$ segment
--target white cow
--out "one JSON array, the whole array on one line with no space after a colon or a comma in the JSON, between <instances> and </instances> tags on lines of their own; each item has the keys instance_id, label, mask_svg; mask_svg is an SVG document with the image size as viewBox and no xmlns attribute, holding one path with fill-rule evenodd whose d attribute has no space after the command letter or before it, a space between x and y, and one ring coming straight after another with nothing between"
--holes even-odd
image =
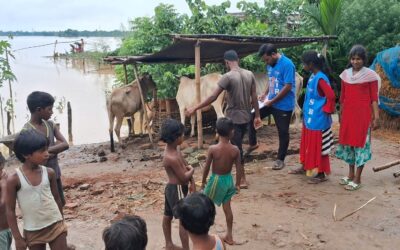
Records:
<instances>
[{"instance_id":1,"label":"white cow","mask_svg":"<svg viewBox=\"0 0 400 250\"><path fill-rule=\"evenodd\" d=\"M301 91L303 87L303 77L299 74L296 71L295 80L295 96L296 94L295 109L294 111L296 126L299 127L301 119L301 113L302 111L299 105L298 106L298 101ZM257 73L253 74L255 75L257 86L257 94L259 95L266 91L266 89L268 85L268 75L264 73Z\"/></svg>"},{"instance_id":2,"label":"white cow","mask_svg":"<svg viewBox=\"0 0 400 250\"><path fill-rule=\"evenodd\" d=\"M182 77L181 76L176 98L179 107L181 120L182 124L186 123L185 122L185 110L196 105L197 104L196 93L196 85L195 80L187 77ZM204 76L200 78L201 94L201 100L204 100L212 94L218 86L217 83L221 79L222 75L218 73L212 73ZM223 110L224 92L218 96L218 97L211 105L214 109L217 115L217 118L224 117ZM191 115L191 136L194 136L195 132L194 128L195 122L195 115ZM210 108L205 108L201 110L204 111L208 110Z\"/></svg>"}]
</instances>

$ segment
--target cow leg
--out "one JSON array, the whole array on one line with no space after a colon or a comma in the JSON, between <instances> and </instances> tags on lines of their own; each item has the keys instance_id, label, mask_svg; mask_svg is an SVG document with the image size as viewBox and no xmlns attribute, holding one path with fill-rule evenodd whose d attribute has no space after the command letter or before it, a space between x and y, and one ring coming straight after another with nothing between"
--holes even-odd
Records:
<instances>
[{"instance_id":1,"label":"cow leg","mask_svg":"<svg viewBox=\"0 0 400 250\"><path fill-rule=\"evenodd\" d=\"M179 106L180 115L181 123L183 124L185 128L184 131L185 129L185 134L186 134L185 119L186 118L185 113L185 107L181 106Z\"/></svg>"},{"instance_id":2,"label":"cow leg","mask_svg":"<svg viewBox=\"0 0 400 250\"><path fill-rule=\"evenodd\" d=\"M140 125L140 137L144 136L143 135L143 124L144 118L143 120L144 114L144 112L142 108L140 111L140 119L139 117Z\"/></svg>"},{"instance_id":3,"label":"cow leg","mask_svg":"<svg viewBox=\"0 0 400 250\"><path fill-rule=\"evenodd\" d=\"M195 120L196 116L193 114L191 117L191 122L190 120L191 124L191 132L190 136L193 137L195 136L195 127L194 129L195 125Z\"/></svg>"},{"instance_id":4,"label":"cow leg","mask_svg":"<svg viewBox=\"0 0 400 250\"><path fill-rule=\"evenodd\" d=\"M109 132L110 142L110 146L111 152L115 152L115 148L113 134L114 121L115 117L110 111L109 114Z\"/></svg>"},{"instance_id":5,"label":"cow leg","mask_svg":"<svg viewBox=\"0 0 400 250\"><path fill-rule=\"evenodd\" d=\"M128 135L129 137L133 136L134 133L133 128L132 122L132 118L128 118L127 120L128 126L128 131L129 131Z\"/></svg>"},{"instance_id":6,"label":"cow leg","mask_svg":"<svg viewBox=\"0 0 400 250\"><path fill-rule=\"evenodd\" d=\"M296 128L300 128L301 112L302 111L299 105L296 102L295 109L295 120L296 118L295 124L296 122Z\"/></svg>"},{"instance_id":7,"label":"cow leg","mask_svg":"<svg viewBox=\"0 0 400 250\"><path fill-rule=\"evenodd\" d=\"M117 136L119 143L123 143L122 142L120 135L120 130L122 125L123 117L117 117L117 122L115 128L115 132Z\"/></svg>"}]
</instances>

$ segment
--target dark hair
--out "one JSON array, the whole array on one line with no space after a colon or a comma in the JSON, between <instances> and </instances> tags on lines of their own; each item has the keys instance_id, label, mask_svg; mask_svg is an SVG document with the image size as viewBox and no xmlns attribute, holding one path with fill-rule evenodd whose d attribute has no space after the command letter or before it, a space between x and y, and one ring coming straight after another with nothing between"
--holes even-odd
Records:
<instances>
[{"instance_id":1,"label":"dark hair","mask_svg":"<svg viewBox=\"0 0 400 250\"><path fill-rule=\"evenodd\" d=\"M237 52L234 50L229 50L225 52L224 55L224 60L231 61L238 61L239 59Z\"/></svg>"},{"instance_id":2,"label":"dark hair","mask_svg":"<svg viewBox=\"0 0 400 250\"><path fill-rule=\"evenodd\" d=\"M349 59L350 59L355 56L359 56L363 61L364 66L367 62L367 52L365 47L361 45L354 45L351 49L349 53Z\"/></svg>"},{"instance_id":3,"label":"dark hair","mask_svg":"<svg viewBox=\"0 0 400 250\"><path fill-rule=\"evenodd\" d=\"M172 143L184 133L184 125L180 122L174 119L168 119L164 121L161 128L161 135L160 139L166 143Z\"/></svg>"},{"instance_id":4,"label":"dark hair","mask_svg":"<svg viewBox=\"0 0 400 250\"><path fill-rule=\"evenodd\" d=\"M267 56L271 56L274 52L275 54L277 53L277 49L276 49L275 45L268 43L269 44L264 44L260 46L258 53L258 57L259 55L260 57L264 55L265 53Z\"/></svg>"},{"instance_id":5,"label":"dark hair","mask_svg":"<svg viewBox=\"0 0 400 250\"><path fill-rule=\"evenodd\" d=\"M33 113L35 112L37 108L44 108L53 105L55 101L54 97L49 94L49 93L39 91L35 91L28 95L27 100L27 105L31 113Z\"/></svg>"},{"instance_id":6,"label":"dark hair","mask_svg":"<svg viewBox=\"0 0 400 250\"><path fill-rule=\"evenodd\" d=\"M48 146L48 141L46 137L42 133L38 132L33 129L23 129L14 141L14 151L16 155L16 156L21 162L25 162L25 157L23 156L29 155L35 152Z\"/></svg>"},{"instance_id":7,"label":"dark hair","mask_svg":"<svg viewBox=\"0 0 400 250\"><path fill-rule=\"evenodd\" d=\"M178 202L174 209L175 213L180 220L181 223L184 228L191 233L199 235L203 235L208 233L210 228L214 223L216 213L215 206L212 200L204 194L199 192L196 192L183 199Z\"/></svg>"},{"instance_id":8,"label":"dark hair","mask_svg":"<svg viewBox=\"0 0 400 250\"><path fill-rule=\"evenodd\" d=\"M328 74L328 69L327 69L324 56L323 56L315 51L311 50L304 52L301 58L302 62L307 65L312 64L313 64L313 66L322 71L326 74Z\"/></svg>"},{"instance_id":9,"label":"dark hair","mask_svg":"<svg viewBox=\"0 0 400 250\"><path fill-rule=\"evenodd\" d=\"M105 250L145 250L147 245L148 240L147 233L147 228L146 223L141 217L132 215L134 216L125 216L122 220L115 222L110 226L104 229L103 234L103 240L105 244Z\"/></svg>"},{"instance_id":10,"label":"dark hair","mask_svg":"<svg viewBox=\"0 0 400 250\"><path fill-rule=\"evenodd\" d=\"M221 136L225 137L229 136L229 134L234 128L233 123L231 119L225 117L221 117L216 121L216 125L217 133Z\"/></svg>"}]
</instances>

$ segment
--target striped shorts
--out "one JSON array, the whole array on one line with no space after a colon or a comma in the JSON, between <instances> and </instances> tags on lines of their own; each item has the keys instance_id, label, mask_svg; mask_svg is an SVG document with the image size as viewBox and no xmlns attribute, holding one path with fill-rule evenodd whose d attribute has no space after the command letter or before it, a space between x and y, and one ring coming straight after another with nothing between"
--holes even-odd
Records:
<instances>
[{"instance_id":1,"label":"striped shorts","mask_svg":"<svg viewBox=\"0 0 400 250\"><path fill-rule=\"evenodd\" d=\"M170 217L174 216L175 218L177 217L174 213L174 208L177 203L182 199L187 196L188 192L188 185L167 184L166 188L165 189L165 198L164 215Z\"/></svg>"}]
</instances>

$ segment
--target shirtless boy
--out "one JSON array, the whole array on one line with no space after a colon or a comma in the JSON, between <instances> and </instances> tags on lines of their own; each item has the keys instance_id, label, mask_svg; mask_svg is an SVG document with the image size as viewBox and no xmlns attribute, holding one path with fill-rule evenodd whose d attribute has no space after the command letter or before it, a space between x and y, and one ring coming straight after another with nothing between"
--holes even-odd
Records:
<instances>
[{"instance_id":1,"label":"shirtless boy","mask_svg":"<svg viewBox=\"0 0 400 250\"><path fill-rule=\"evenodd\" d=\"M216 124L217 132L219 136L219 143L209 147L206 165L203 173L202 190L205 186L204 192L209 198L213 200L216 205L221 206L222 203L224 213L225 213L227 225L227 234L223 239L225 243L231 245L235 244L232 234L233 219L233 215L231 207L231 199L235 193L240 191L241 169L240 165L241 161L240 152L237 146L232 145L230 141L234 133L234 126L232 121L228 118L219 118ZM231 172L234 163L236 166L236 189ZM206 181L210 168L212 163L212 173L206 186Z\"/></svg>"},{"instance_id":2,"label":"shirtless boy","mask_svg":"<svg viewBox=\"0 0 400 250\"><path fill-rule=\"evenodd\" d=\"M184 128L183 124L173 119L167 119L163 124L161 130L161 140L167 143L164 153L163 161L163 165L166 171L168 178L168 183L165 189L165 207L163 221L163 230L166 243L166 250L180 249L189 250L189 239L187 231L180 224L179 233L182 244L182 248L175 246L172 241L171 234L171 222L173 217L177 217L174 212L174 208L178 201L186 197L189 191L189 182L190 184L190 192L195 192L195 184L193 178L194 168L187 164L178 148L179 145L183 142Z\"/></svg>"}]
</instances>

